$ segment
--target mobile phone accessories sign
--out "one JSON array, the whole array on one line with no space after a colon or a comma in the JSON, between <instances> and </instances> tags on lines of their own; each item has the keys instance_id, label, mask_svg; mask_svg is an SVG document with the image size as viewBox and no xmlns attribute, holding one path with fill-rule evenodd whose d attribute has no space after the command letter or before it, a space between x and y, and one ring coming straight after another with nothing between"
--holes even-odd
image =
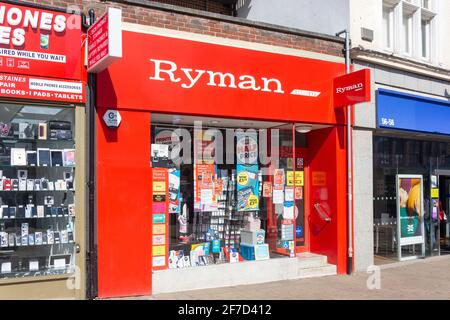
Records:
<instances>
[{"instance_id":1,"label":"mobile phone accessories sign","mask_svg":"<svg viewBox=\"0 0 450 320\"><path fill-rule=\"evenodd\" d=\"M88 29L88 72L95 73L101 72L116 60L122 57L122 13L121 9L115 8L108 8L107 12L93 25Z\"/></svg>"},{"instance_id":2,"label":"mobile phone accessories sign","mask_svg":"<svg viewBox=\"0 0 450 320\"><path fill-rule=\"evenodd\" d=\"M81 80L83 69L82 58L83 34L81 28L81 19L79 15L33 8L2 3L0 7L0 72L77 80Z\"/></svg>"}]
</instances>

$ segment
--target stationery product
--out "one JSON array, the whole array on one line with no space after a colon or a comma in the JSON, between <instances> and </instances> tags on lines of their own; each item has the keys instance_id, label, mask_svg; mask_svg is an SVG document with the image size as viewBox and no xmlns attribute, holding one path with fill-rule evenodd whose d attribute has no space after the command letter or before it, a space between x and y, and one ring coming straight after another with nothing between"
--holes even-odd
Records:
<instances>
[{"instance_id":1,"label":"stationery product","mask_svg":"<svg viewBox=\"0 0 450 320\"><path fill-rule=\"evenodd\" d=\"M32 204L27 204L25 208L25 218L31 218L32 216L32 208L34 208L34 205Z\"/></svg>"},{"instance_id":2,"label":"stationery product","mask_svg":"<svg viewBox=\"0 0 450 320\"><path fill-rule=\"evenodd\" d=\"M9 218L9 207L7 205L3 205L0 207L1 209L1 217L2 219L6 219Z\"/></svg>"},{"instance_id":3,"label":"stationery product","mask_svg":"<svg viewBox=\"0 0 450 320\"><path fill-rule=\"evenodd\" d=\"M25 179L19 179L19 190L22 191L27 191L27 180Z\"/></svg>"},{"instance_id":4,"label":"stationery product","mask_svg":"<svg viewBox=\"0 0 450 320\"><path fill-rule=\"evenodd\" d=\"M47 230L47 244L54 244L54 232L51 230Z\"/></svg>"},{"instance_id":5,"label":"stationery product","mask_svg":"<svg viewBox=\"0 0 450 320\"><path fill-rule=\"evenodd\" d=\"M64 161L63 162L65 167L71 167L75 166L75 150L73 149L64 149L63 153L63 157Z\"/></svg>"},{"instance_id":6,"label":"stationery product","mask_svg":"<svg viewBox=\"0 0 450 320\"><path fill-rule=\"evenodd\" d=\"M51 166L57 167L59 166L63 166L63 151L61 150L52 150L50 151L51 155Z\"/></svg>"},{"instance_id":7,"label":"stationery product","mask_svg":"<svg viewBox=\"0 0 450 320\"><path fill-rule=\"evenodd\" d=\"M9 247L14 247L15 245L15 235L14 233L10 233L8 236L8 241Z\"/></svg>"},{"instance_id":8,"label":"stationery product","mask_svg":"<svg viewBox=\"0 0 450 320\"><path fill-rule=\"evenodd\" d=\"M36 134L37 128L35 124L28 123L24 122L20 123L19 124L19 138L22 139L34 139L36 138Z\"/></svg>"},{"instance_id":9,"label":"stationery product","mask_svg":"<svg viewBox=\"0 0 450 320\"><path fill-rule=\"evenodd\" d=\"M39 218L43 218L44 216L44 206L40 205L38 206L37 207L37 217Z\"/></svg>"},{"instance_id":10,"label":"stationery product","mask_svg":"<svg viewBox=\"0 0 450 320\"><path fill-rule=\"evenodd\" d=\"M28 236L29 232L29 224L27 223L22 223L21 226L21 234L22 238L24 236Z\"/></svg>"},{"instance_id":11,"label":"stationery product","mask_svg":"<svg viewBox=\"0 0 450 320\"><path fill-rule=\"evenodd\" d=\"M29 271L38 271L39 269L39 261L37 260L30 260L29 265Z\"/></svg>"},{"instance_id":12,"label":"stationery product","mask_svg":"<svg viewBox=\"0 0 450 320\"><path fill-rule=\"evenodd\" d=\"M35 243L36 245L40 245L44 244L42 242L43 239L42 238L42 232L35 232Z\"/></svg>"},{"instance_id":13,"label":"stationery product","mask_svg":"<svg viewBox=\"0 0 450 320\"><path fill-rule=\"evenodd\" d=\"M11 187L13 191L18 191L19 189L19 180L17 179L11 179Z\"/></svg>"},{"instance_id":14,"label":"stationery product","mask_svg":"<svg viewBox=\"0 0 450 320\"><path fill-rule=\"evenodd\" d=\"M6 191L11 191L11 179L6 178L4 179L3 180L3 190Z\"/></svg>"},{"instance_id":15,"label":"stationery product","mask_svg":"<svg viewBox=\"0 0 450 320\"><path fill-rule=\"evenodd\" d=\"M38 148L37 150L37 154L38 166L50 166L51 164L50 153L50 149L46 148Z\"/></svg>"},{"instance_id":16,"label":"stationery product","mask_svg":"<svg viewBox=\"0 0 450 320\"><path fill-rule=\"evenodd\" d=\"M26 157L27 165L30 166L37 166L37 152L35 151L26 151Z\"/></svg>"},{"instance_id":17,"label":"stationery product","mask_svg":"<svg viewBox=\"0 0 450 320\"><path fill-rule=\"evenodd\" d=\"M1 232L0 233L0 247L8 247L8 233L3 231Z\"/></svg>"},{"instance_id":18,"label":"stationery product","mask_svg":"<svg viewBox=\"0 0 450 320\"><path fill-rule=\"evenodd\" d=\"M68 243L68 231L66 230L61 230L60 234L61 236L61 243L66 244L64 243Z\"/></svg>"},{"instance_id":19,"label":"stationery product","mask_svg":"<svg viewBox=\"0 0 450 320\"><path fill-rule=\"evenodd\" d=\"M41 140L46 140L47 138L47 123L39 123L38 128L38 139Z\"/></svg>"},{"instance_id":20,"label":"stationery product","mask_svg":"<svg viewBox=\"0 0 450 320\"><path fill-rule=\"evenodd\" d=\"M11 148L11 166L25 166L27 165L26 156L26 150L23 148Z\"/></svg>"},{"instance_id":21,"label":"stationery product","mask_svg":"<svg viewBox=\"0 0 450 320\"><path fill-rule=\"evenodd\" d=\"M33 234L29 234L28 237L28 245L32 246L35 245L35 235Z\"/></svg>"}]
</instances>

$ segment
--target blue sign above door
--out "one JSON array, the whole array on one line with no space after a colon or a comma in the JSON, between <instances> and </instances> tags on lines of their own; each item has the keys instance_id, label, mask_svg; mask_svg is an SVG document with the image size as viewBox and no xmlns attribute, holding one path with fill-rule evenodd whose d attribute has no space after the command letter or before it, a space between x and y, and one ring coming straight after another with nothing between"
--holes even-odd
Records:
<instances>
[{"instance_id":1,"label":"blue sign above door","mask_svg":"<svg viewBox=\"0 0 450 320\"><path fill-rule=\"evenodd\" d=\"M383 128L423 132L450 135L450 102L436 99L433 99L382 89L377 90L377 119L379 128Z\"/></svg>"}]
</instances>

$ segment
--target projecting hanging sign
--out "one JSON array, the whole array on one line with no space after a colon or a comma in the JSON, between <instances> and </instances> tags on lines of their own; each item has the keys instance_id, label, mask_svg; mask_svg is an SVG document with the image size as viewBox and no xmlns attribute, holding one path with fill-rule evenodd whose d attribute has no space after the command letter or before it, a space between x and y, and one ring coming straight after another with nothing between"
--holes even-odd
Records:
<instances>
[{"instance_id":1,"label":"projecting hanging sign","mask_svg":"<svg viewBox=\"0 0 450 320\"><path fill-rule=\"evenodd\" d=\"M99 73L105 69L116 60L122 58L122 13L121 9L115 8L108 8L107 12L96 22L88 29L88 72L93 73Z\"/></svg>"},{"instance_id":2,"label":"projecting hanging sign","mask_svg":"<svg viewBox=\"0 0 450 320\"><path fill-rule=\"evenodd\" d=\"M334 79L334 107L342 107L347 105L351 105L364 102L367 102L371 100L371 90L370 69L364 69L359 71L354 72L338 77Z\"/></svg>"}]
</instances>

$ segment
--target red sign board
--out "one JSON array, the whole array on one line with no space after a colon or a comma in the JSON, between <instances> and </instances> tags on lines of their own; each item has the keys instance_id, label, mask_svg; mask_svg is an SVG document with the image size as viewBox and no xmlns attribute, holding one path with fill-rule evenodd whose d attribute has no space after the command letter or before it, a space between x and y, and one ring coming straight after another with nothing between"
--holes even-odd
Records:
<instances>
[{"instance_id":1,"label":"red sign board","mask_svg":"<svg viewBox=\"0 0 450 320\"><path fill-rule=\"evenodd\" d=\"M123 58L109 67L107 72L99 73L98 98L99 107L108 108L128 108L172 113L178 111L188 114L206 115L213 114L217 116L275 120L286 121L324 123L332 124L344 121L332 105L333 79L344 72L345 64L332 61L319 60L290 55L178 38L131 31L123 31Z\"/></svg>"},{"instance_id":2,"label":"red sign board","mask_svg":"<svg viewBox=\"0 0 450 320\"><path fill-rule=\"evenodd\" d=\"M0 73L0 97L12 98L46 100L73 103L85 103L85 87L82 81L60 80L31 76Z\"/></svg>"},{"instance_id":3,"label":"red sign board","mask_svg":"<svg viewBox=\"0 0 450 320\"><path fill-rule=\"evenodd\" d=\"M334 107L340 107L359 103L371 101L371 86L370 69L364 69L359 71L358 71L338 77L334 81Z\"/></svg>"},{"instance_id":4,"label":"red sign board","mask_svg":"<svg viewBox=\"0 0 450 320\"><path fill-rule=\"evenodd\" d=\"M77 80L81 80L84 67L82 62L83 52L82 48L83 36L81 29L81 17L77 15L8 4L0 3L0 72L42 76Z\"/></svg>"},{"instance_id":5,"label":"red sign board","mask_svg":"<svg viewBox=\"0 0 450 320\"><path fill-rule=\"evenodd\" d=\"M107 12L93 25L88 29L88 71L91 72L96 73L101 71L108 67L112 62L122 56L122 45L121 40L122 36L121 23L121 10L116 8L108 8Z\"/></svg>"}]
</instances>

